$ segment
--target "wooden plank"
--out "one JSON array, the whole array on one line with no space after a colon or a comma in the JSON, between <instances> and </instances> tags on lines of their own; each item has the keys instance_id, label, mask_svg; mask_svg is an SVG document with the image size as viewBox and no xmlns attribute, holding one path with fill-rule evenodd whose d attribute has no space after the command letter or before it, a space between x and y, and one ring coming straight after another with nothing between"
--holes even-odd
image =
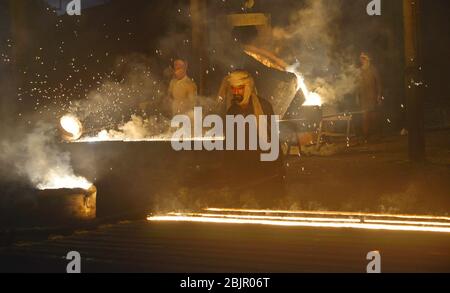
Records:
<instances>
[{"instance_id":1,"label":"wooden plank","mask_svg":"<svg viewBox=\"0 0 450 293\"><path fill-rule=\"evenodd\" d=\"M270 25L270 15L259 13L250 13L248 14L231 14L227 16L228 21L231 25L235 27L254 26L266 26Z\"/></svg>"}]
</instances>

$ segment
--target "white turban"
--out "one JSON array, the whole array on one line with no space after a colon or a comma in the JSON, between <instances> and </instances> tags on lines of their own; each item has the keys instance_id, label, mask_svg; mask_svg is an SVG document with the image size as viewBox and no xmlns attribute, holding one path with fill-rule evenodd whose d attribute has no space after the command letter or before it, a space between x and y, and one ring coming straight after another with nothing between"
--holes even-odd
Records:
<instances>
[{"instance_id":1,"label":"white turban","mask_svg":"<svg viewBox=\"0 0 450 293\"><path fill-rule=\"evenodd\" d=\"M243 99L238 105L242 107L247 107L251 100L253 106L254 114L258 116L264 114L258 97L256 88L254 80L248 72L244 71L235 71L231 73L223 80L219 94L222 99L226 99L227 110L232 106L233 98L231 91L231 87L238 87L245 86L244 94Z\"/></svg>"}]
</instances>

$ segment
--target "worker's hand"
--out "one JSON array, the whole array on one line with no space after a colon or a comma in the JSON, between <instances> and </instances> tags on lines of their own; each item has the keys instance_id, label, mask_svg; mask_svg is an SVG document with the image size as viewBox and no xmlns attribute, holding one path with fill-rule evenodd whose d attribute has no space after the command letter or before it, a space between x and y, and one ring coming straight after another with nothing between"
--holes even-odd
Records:
<instances>
[{"instance_id":1,"label":"worker's hand","mask_svg":"<svg viewBox=\"0 0 450 293\"><path fill-rule=\"evenodd\" d=\"M383 96L379 96L377 99L378 105L381 106L384 101L384 97Z\"/></svg>"}]
</instances>

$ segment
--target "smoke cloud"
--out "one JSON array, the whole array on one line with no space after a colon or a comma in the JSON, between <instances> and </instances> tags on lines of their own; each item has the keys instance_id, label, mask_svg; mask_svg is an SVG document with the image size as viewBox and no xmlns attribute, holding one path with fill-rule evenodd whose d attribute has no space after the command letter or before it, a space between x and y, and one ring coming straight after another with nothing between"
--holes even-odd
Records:
<instances>
[{"instance_id":1,"label":"smoke cloud","mask_svg":"<svg viewBox=\"0 0 450 293\"><path fill-rule=\"evenodd\" d=\"M135 115L131 115L131 120L123 124L118 126L118 130L114 129L109 130L105 129L99 132L95 138L86 137L85 140L97 139L100 140L120 140L124 141L131 140L141 140L155 138L170 138L169 128L170 126L170 122L168 119L155 116L145 119L143 117Z\"/></svg>"},{"instance_id":2,"label":"smoke cloud","mask_svg":"<svg viewBox=\"0 0 450 293\"><path fill-rule=\"evenodd\" d=\"M355 58L347 57L355 54L350 47L337 49L337 45L340 32L337 24L344 8L340 1L333 1L333 6L324 0L307 0L305 6L291 14L289 24L282 27L274 27L273 32L273 50L283 58L293 63L299 62L299 70L305 77L306 83L310 90L321 95L325 103L332 103L336 102L355 90L358 73L357 65L355 63Z\"/></svg>"},{"instance_id":3,"label":"smoke cloud","mask_svg":"<svg viewBox=\"0 0 450 293\"><path fill-rule=\"evenodd\" d=\"M9 178L18 177L23 181L27 181L33 188L43 189L74 188L89 188L92 184L82 177L76 176L71 165L71 161L70 154L61 150L56 141L56 129L50 125L42 122L38 122L34 129L20 137L2 140L0 144L0 159L1 165L0 170L2 174L9 174Z\"/></svg>"}]
</instances>

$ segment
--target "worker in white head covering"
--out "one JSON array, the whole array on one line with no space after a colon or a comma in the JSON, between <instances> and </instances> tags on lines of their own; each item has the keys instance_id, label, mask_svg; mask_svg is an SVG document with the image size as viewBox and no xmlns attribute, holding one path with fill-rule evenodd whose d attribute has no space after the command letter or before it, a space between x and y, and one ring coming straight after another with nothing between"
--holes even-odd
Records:
<instances>
[{"instance_id":1,"label":"worker in white head covering","mask_svg":"<svg viewBox=\"0 0 450 293\"><path fill-rule=\"evenodd\" d=\"M171 100L172 104L172 114L175 115L181 114L185 114L193 110L195 106L195 100L197 96L197 87L195 83L187 74L188 65L186 61L178 59L174 61L174 74L172 79L169 85L168 94Z\"/></svg>"},{"instance_id":2,"label":"worker in white head covering","mask_svg":"<svg viewBox=\"0 0 450 293\"><path fill-rule=\"evenodd\" d=\"M262 115L273 115L273 109L269 103L260 99L257 94L254 80L250 74L247 71L237 70L226 76L222 83L219 93L219 100L225 101L227 113L232 114L253 114L257 116Z\"/></svg>"},{"instance_id":3,"label":"worker in white head covering","mask_svg":"<svg viewBox=\"0 0 450 293\"><path fill-rule=\"evenodd\" d=\"M261 149L256 151L227 151L224 157L224 170L230 186L230 194L234 205L242 204L246 196L254 197L254 200L262 207L271 208L276 201L284 195L284 168L282 155L277 160L272 162L261 162L260 157ZM268 129L266 133L259 132L259 138L263 135L271 135L272 132L270 120L274 112L270 103L257 95L254 78L246 71L238 70L231 73L224 78L219 93L219 100L226 106L226 114L232 116L241 115L245 117L251 115L261 118L261 116L266 116ZM244 132L248 135L248 128ZM267 141L273 139L269 137ZM235 137L234 141L238 141Z\"/></svg>"},{"instance_id":4,"label":"worker in white head covering","mask_svg":"<svg viewBox=\"0 0 450 293\"><path fill-rule=\"evenodd\" d=\"M367 53L363 52L360 56L361 67L358 88L358 103L363 113L362 129L365 140L368 140L369 136L373 134L377 131L377 128L379 112L382 101L382 89L381 80L377 70L373 65L370 57Z\"/></svg>"}]
</instances>

